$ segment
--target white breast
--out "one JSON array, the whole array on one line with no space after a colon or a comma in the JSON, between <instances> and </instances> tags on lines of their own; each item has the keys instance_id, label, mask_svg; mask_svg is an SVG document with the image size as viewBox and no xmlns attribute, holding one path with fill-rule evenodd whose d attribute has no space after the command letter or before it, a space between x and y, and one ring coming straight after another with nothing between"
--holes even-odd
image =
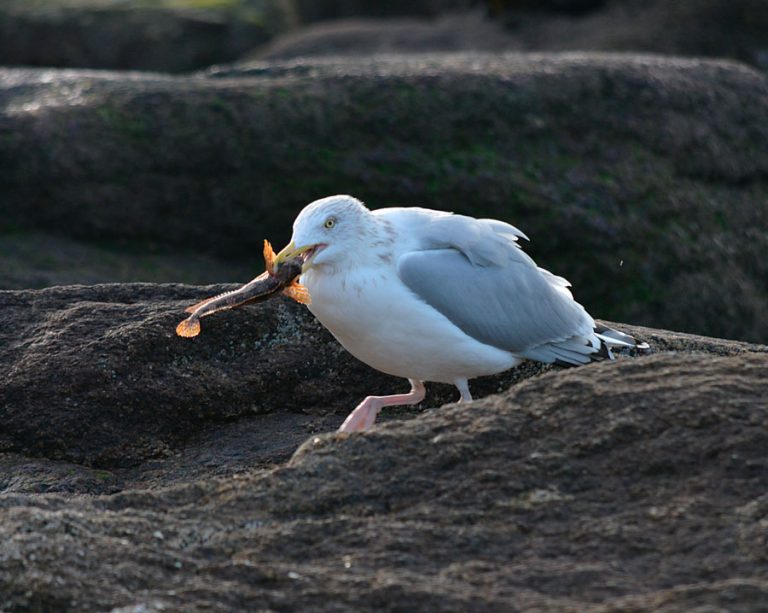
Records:
<instances>
[{"instance_id":1,"label":"white breast","mask_svg":"<svg viewBox=\"0 0 768 613\"><path fill-rule=\"evenodd\" d=\"M311 270L301 278L312 298L311 311L348 351L360 360L381 371L397 376L427 381L451 383L456 380L497 373L516 365L521 360L508 352L479 342L468 336L437 311L415 296L397 277L393 269L360 267L343 273L324 274Z\"/></svg>"}]
</instances>

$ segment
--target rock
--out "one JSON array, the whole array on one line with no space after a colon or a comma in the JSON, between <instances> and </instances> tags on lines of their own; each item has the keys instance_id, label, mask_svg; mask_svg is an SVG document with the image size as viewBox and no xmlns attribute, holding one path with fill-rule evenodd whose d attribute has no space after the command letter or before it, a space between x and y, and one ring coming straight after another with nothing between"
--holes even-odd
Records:
<instances>
[{"instance_id":1,"label":"rock","mask_svg":"<svg viewBox=\"0 0 768 613\"><path fill-rule=\"evenodd\" d=\"M0 233L28 231L62 234L79 241L118 242L140 253L166 253L181 250L252 264L265 236L277 246L287 242L293 217L309 200L337 192L352 192L373 207L413 204L505 219L519 226L533 239L527 250L540 264L571 280L578 299L596 316L718 336L758 341L768 339L768 304L765 219L768 196L768 81L763 74L729 62L598 55L467 55L254 63L193 77L62 71L4 70L0 79Z\"/></svg>"},{"instance_id":2,"label":"rock","mask_svg":"<svg viewBox=\"0 0 768 613\"><path fill-rule=\"evenodd\" d=\"M186 317L183 308L231 286L196 287L175 285L115 284L0 292L0 306L6 323L0 330L0 363L6 375L0 385L0 451L82 464L104 470L127 469L149 460L161 462L182 452L193 439L198 447L215 447L208 438L210 430L235 421L261 424L263 415L295 415L288 423L270 417L265 428L300 431L301 435L336 428L351 409L368 393L392 393L408 383L377 372L348 355L302 306L283 298L205 318L201 335L192 340L175 336L175 325ZM703 351L724 355L765 351L765 347L617 325L647 342L657 351ZM261 456L245 450L255 435L217 434L230 451L210 455L215 466L250 459L264 464L284 460L298 442L296 435ZM472 382L476 397L496 392L549 368L532 363L504 374ZM425 408L458 399L452 386L432 384L428 398L420 407L388 410L386 418L417 414Z\"/></svg>"},{"instance_id":3,"label":"rock","mask_svg":"<svg viewBox=\"0 0 768 613\"><path fill-rule=\"evenodd\" d=\"M612 0L514 0L511 2L508 0L487 0L484 4L486 5L489 13L493 15L497 15L501 14L505 11L524 11L553 13L557 14L576 15L592 12L605 7Z\"/></svg>"},{"instance_id":4,"label":"rock","mask_svg":"<svg viewBox=\"0 0 768 613\"><path fill-rule=\"evenodd\" d=\"M60 493L65 494L101 494L119 492L124 486L112 471L95 469L64 461L51 461L44 457L34 458L12 453L0 453L0 491L3 495L20 494Z\"/></svg>"},{"instance_id":5,"label":"rock","mask_svg":"<svg viewBox=\"0 0 768 613\"><path fill-rule=\"evenodd\" d=\"M373 19L353 18L319 22L275 38L269 43L246 55L242 61L247 62L257 60L283 60L303 57L340 56L358 57L377 54L494 51L515 49L514 42L501 23L487 19L479 12L446 15L435 19L419 18L405 18Z\"/></svg>"},{"instance_id":6,"label":"rock","mask_svg":"<svg viewBox=\"0 0 768 613\"><path fill-rule=\"evenodd\" d=\"M6 324L0 332L0 360L8 374L0 385L0 451L64 460L104 469L127 468L149 459L160 463L174 456L194 437L196 446L207 446L207 431L214 425L279 412L293 416L291 420L260 419L257 423L273 432L299 429L299 438L319 430L336 429L348 412L368 393L388 393L407 386L407 382L375 372L343 351L301 306L282 298L251 308L228 312L203 321L203 333L193 341L175 336L175 325L187 316L183 308L233 286L155 286L147 284L58 287L37 291L0 291L0 303ZM254 456L250 446L255 433L238 428L225 436L230 452ZM264 455L262 451L254 461L265 463L286 458L299 442L296 433ZM480 383L475 390L485 394L502 389L503 382L540 369L532 368ZM429 402L445 402L457 399L453 386L437 386ZM215 465L233 462L233 457L221 450L211 455ZM392 415L418 413L418 409L395 410Z\"/></svg>"},{"instance_id":7,"label":"rock","mask_svg":"<svg viewBox=\"0 0 768 613\"><path fill-rule=\"evenodd\" d=\"M203 334L192 342L175 336L174 327L185 316L184 307L223 290L222 286L202 288L131 284L84 287L55 288L39 291L2 292L5 325L0 360L12 372L2 383L0 450L61 459L103 468L129 466L147 458L162 458L173 454L179 442L205 431L206 425L274 411L328 411L328 401L355 403L331 374L337 367L332 356L342 353L312 321L278 299L258 309L234 312L203 322ZM305 352L314 348L321 350L313 357ZM317 361L322 356L327 359L321 368Z\"/></svg>"},{"instance_id":8,"label":"rock","mask_svg":"<svg viewBox=\"0 0 768 613\"><path fill-rule=\"evenodd\" d=\"M255 255L249 263L244 260L227 260L183 249L169 253L146 250L139 246L113 244L107 245L82 241L70 237L32 231L28 232L15 232L0 239L0 289L35 289L59 285L137 282L162 282L172 280L182 283L205 285L230 281L244 282L250 279L261 264L260 257Z\"/></svg>"},{"instance_id":9,"label":"rock","mask_svg":"<svg viewBox=\"0 0 768 613\"><path fill-rule=\"evenodd\" d=\"M247 57L287 59L310 56L356 56L395 52L477 51L616 51L730 58L746 62L764 70L768 68L768 4L760 0L591 0L488 0L484 11L462 11L432 16L366 19L363 10L327 12L326 16L336 20L309 24L303 28L282 34Z\"/></svg>"},{"instance_id":10,"label":"rock","mask_svg":"<svg viewBox=\"0 0 768 613\"><path fill-rule=\"evenodd\" d=\"M0 592L8 610L329 610L525 610L614 611L711 609L760 610L768 606L767 542L768 348L645 329L656 354L537 374L472 404L404 413L364 435L314 434L284 464L269 468L256 459L309 434L290 415L300 410L305 424L328 409L338 424L336 393L354 395L378 379L337 351L295 305L276 301L210 318L195 342L170 336L182 305L213 289L181 286L116 285L0 293L6 318L0 350L3 444L17 449L0 457ZM102 468L88 468L56 461L57 456L96 460ZM237 435L252 436L250 457ZM36 485L63 481L53 494ZM174 457L153 459L151 451L162 448ZM42 437L58 437L36 446L32 428ZM248 397L258 408L240 406ZM122 437L123 458L114 443ZM68 469L80 476L66 482Z\"/></svg>"},{"instance_id":11,"label":"rock","mask_svg":"<svg viewBox=\"0 0 768 613\"><path fill-rule=\"evenodd\" d=\"M489 3L497 15L502 12L516 48L547 51L574 50L651 52L674 55L721 57L734 58L768 70L768 5L761 0L618 0L580 0L576 2L554 0L550 2L495 0ZM558 15L542 11L543 9L562 13Z\"/></svg>"},{"instance_id":12,"label":"rock","mask_svg":"<svg viewBox=\"0 0 768 613\"><path fill-rule=\"evenodd\" d=\"M249 49L261 44L295 24L295 14L289 0L261 0L257 2L215 2L207 3L182 0L150 2L138 0L69 0L65 2L46 0L9 0L0 7L0 64L183 72L202 68L215 63L232 61Z\"/></svg>"},{"instance_id":13,"label":"rock","mask_svg":"<svg viewBox=\"0 0 768 613\"><path fill-rule=\"evenodd\" d=\"M357 17L389 17L421 15L433 17L448 12L463 10L478 4L472 0L390 0L386 2L371 2L364 0L295 0L296 11L301 22L306 23L322 20Z\"/></svg>"}]
</instances>

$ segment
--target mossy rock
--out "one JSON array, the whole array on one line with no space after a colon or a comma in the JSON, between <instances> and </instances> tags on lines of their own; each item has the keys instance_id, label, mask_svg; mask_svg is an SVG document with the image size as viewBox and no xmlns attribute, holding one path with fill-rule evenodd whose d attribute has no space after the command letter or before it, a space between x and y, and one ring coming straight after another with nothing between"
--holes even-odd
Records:
<instances>
[{"instance_id":1,"label":"mossy rock","mask_svg":"<svg viewBox=\"0 0 768 613\"><path fill-rule=\"evenodd\" d=\"M249 49L294 26L297 21L291 0L165 0L154 2L147 0L68 0L63 2L48 0L13 0L0 7L0 64L15 65L144 70L179 72L195 70L217 63L233 61Z\"/></svg>"},{"instance_id":2,"label":"mossy rock","mask_svg":"<svg viewBox=\"0 0 768 613\"><path fill-rule=\"evenodd\" d=\"M293 216L310 200L334 193L353 193L371 206L418 205L510 220L533 239L526 248L541 265L573 281L576 297L596 316L733 338L763 340L768 337L767 238L763 230L768 212L768 78L734 62L575 54L571 55L457 55L253 65L189 78L41 71L4 71L2 95L6 102L0 121L0 217L3 230L33 229L65 233L80 239L121 242L151 250L193 250L253 262L266 236L276 245L288 240Z\"/></svg>"},{"instance_id":3,"label":"mossy rock","mask_svg":"<svg viewBox=\"0 0 768 613\"><path fill-rule=\"evenodd\" d=\"M321 2L298 0L299 16L308 27L288 32L245 56L280 59L322 55L359 57L363 55L398 52L479 51L584 51L652 53L737 59L767 71L768 67L768 3L762 0L487 0L483 3L468 3L460 0L414 2L361 3L348 0ZM484 4L486 10L456 10Z\"/></svg>"},{"instance_id":4,"label":"mossy rock","mask_svg":"<svg viewBox=\"0 0 768 613\"><path fill-rule=\"evenodd\" d=\"M768 3L761 0L546 0L488 0L489 12L506 23L515 49L556 51L573 50L650 52L666 54L734 58L768 70ZM569 19L561 15L546 15L550 10L571 15Z\"/></svg>"}]
</instances>

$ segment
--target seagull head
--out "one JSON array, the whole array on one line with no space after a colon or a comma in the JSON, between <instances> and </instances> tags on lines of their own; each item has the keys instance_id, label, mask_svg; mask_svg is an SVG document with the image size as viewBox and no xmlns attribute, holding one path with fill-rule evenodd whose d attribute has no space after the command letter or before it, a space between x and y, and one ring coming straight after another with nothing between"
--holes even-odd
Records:
<instances>
[{"instance_id":1,"label":"seagull head","mask_svg":"<svg viewBox=\"0 0 768 613\"><path fill-rule=\"evenodd\" d=\"M365 242L367 235L370 231L370 224L366 222L371 213L358 199L347 195L336 195L317 200L306 206L297 217L293 225L293 233L290 243L278 253L275 259L275 271L283 262L300 258L303 263L302 272L307 272L310 268L326 266L339 266L352 257Z\"/></svg>"}]
</instances>

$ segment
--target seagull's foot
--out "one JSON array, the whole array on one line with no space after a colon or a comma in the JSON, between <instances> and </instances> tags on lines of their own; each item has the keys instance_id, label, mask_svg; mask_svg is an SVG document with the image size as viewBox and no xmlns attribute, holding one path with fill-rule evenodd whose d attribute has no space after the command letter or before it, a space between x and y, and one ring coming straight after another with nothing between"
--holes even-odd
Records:
<instances>
[{"instance_id":1,"label":"seagull's foot","mask_svg":"<svg viewBox=\"0 0 768 613\"><path fill-rule=\"evenodd\" d=\"M379 397L369 396L362 401L347 417L339 429L339 432L353 432L364 431L370 428L373 424L381 408L376 401Z\"/></svg>"},{"instance_id":2,"label":"seagull's foot","mask_svg":"<svg viewBox=\"0 0 768 613\"><path fill-rule=\"evenodd\" d=\"M372 427L380 410L385 406L408 405L416 404L425 398L425 385L420 381L410 380L412 386L411 393L387 396L370 396L365 398L348 416L340 427L338 432L355 432L366 431Z\"/></svg>"}]
</instances>

